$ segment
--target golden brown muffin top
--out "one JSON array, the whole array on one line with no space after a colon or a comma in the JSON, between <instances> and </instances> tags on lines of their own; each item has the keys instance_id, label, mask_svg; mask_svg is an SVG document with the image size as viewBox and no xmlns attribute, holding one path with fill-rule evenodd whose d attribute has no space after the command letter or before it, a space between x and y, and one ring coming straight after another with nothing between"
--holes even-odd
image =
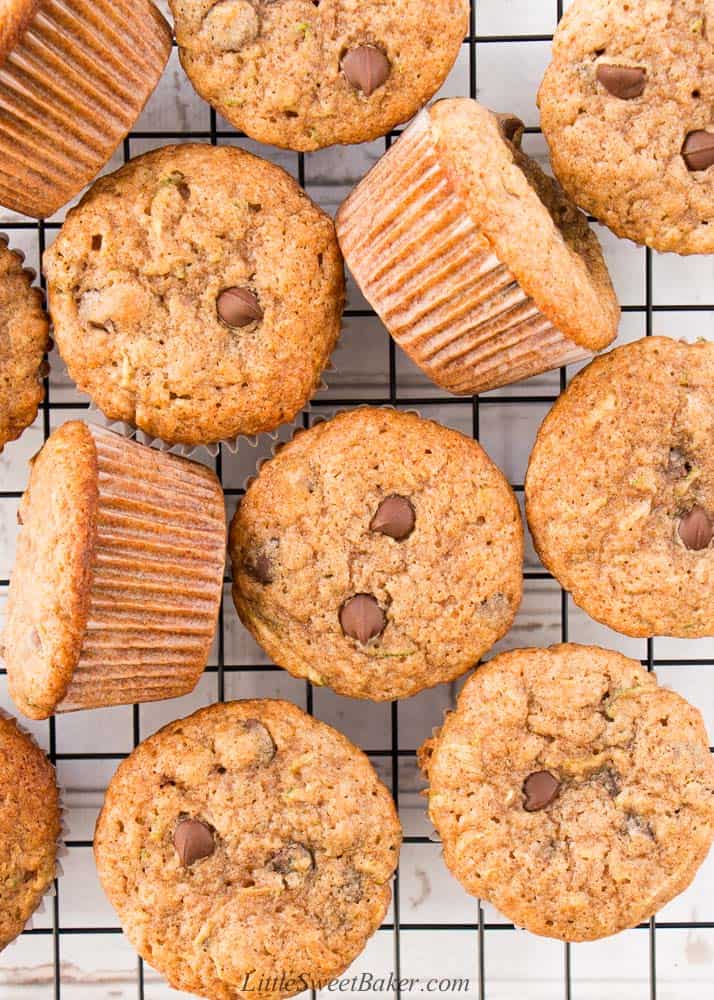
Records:
<instances>
[{"instance_id":1,"label":"golden brown muffin top","mask_svg":"<svg viewBox=\"0 0 714 1000\"><path fill-rule=\"evenodd\" d=\"M214 705L171 724L141 744L118 769L109 787L95 836L95 854L101 881L133 946L178 989L216 1000L292 995L312 984L324 984L345 970L379 926L389 903L391 878L397 864L401 832L393 801L366 756L341 734L287 702L255 700ZM265 986L267 979L277 979L279 985Z\"/></svg>"},{"instance_id":2,"label":"golden brown muffin top","mask_svg":"<svg viewBox=\"0 0 714 1000\"><path fill-rule=\"evenodd\" d=\"M72 377L110 419L126 421L167 442L190 444L208 443L269 430L294 417L314 392L339 333L344 294L343 265L332 222L305 194L284 170L237 148L190 144L164 147L137 158L112 175L100 179L68 217L59 236L44 257L56 341Z\"/></svg>"}]
</instances>

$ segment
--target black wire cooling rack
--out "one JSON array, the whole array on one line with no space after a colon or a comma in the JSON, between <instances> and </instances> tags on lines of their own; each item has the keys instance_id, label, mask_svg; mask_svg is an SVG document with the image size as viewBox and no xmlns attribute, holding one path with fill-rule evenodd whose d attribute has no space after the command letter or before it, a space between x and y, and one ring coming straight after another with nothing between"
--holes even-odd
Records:
<instances>
[{"instance_id":1,"label":"black wire cooling rack","mask_svg":"<svg viewBox=\"0 0 714 1000\"><path fill-rule=\"evenodd\" d=\"M392 953L395 1000L401 1000L399 982L405 974L403 959L403 936L416 931L434 933L429 946L437 966L442 934L469 932L473 937L471 969L459 970L470 977L467 994L460 986L458 996L469 995L484 1000L492 995L488 976L490 935L515 930L509 923L488 922L481 902L473 902L473 919L465 922L402 922L399 872L394 881L392 920L382 925L379 933L393 935ZM557 397L552 394L506 394L502 391L467 400L454 396L407 394L400 392L395 345L384 331L388 347L388 392L382 397L331 398L329 392L320 396L302 418L305 427L320 412L368 403L382 403L402 407L467 407L473 437L480 438L482 408L492 406L550 405ZM63 981L62 966L63 942L70 936L121 935L118 926L66 926L61 920L61 894L72 892L72 882L64 878L55 883L55 894L50 901L50 924L25 931L25 935L51 939L53 971L46 988L46 997L63 1000L71 991ZM657 936L672 929L694 933L714 929L714 921L661 922L654 918L637 930L648 937L647 967L638 978L627 998L657 998ZM468 95L477 97L477 62L483 45L550 42L552 34L479 34L479 0L471 0L469 33L464 42L468 56ZM142 139L164 143L189 139L214 143L242 137L235 130L219 128L216 113L206 107L210 127L205 130L132 131L123 144L124 162L137 152L132 145ZM403 746L399 736L400 704L390 705L390 731L384 747L365 747L370 757L391 767L391 788L398 808L400 797L400 760L416 757L416 748ZM656 312L683 313L714 310L714 304L657 305L654 301L653 253L646 249L644 302L623 307L623 313L638 313L644 316L644 331L651 336ZM217 700L225 700L227 675L247 671L278 671L278 667L227 662L225 648L225 616L234 613L230 600L220 611L216 661L206 672L215 675ZM48 721L48 743L51 760L58 765L68 761L109 762L124 758L126 753L65 753L58 750L58 728L62 726L62 717ZM53 426L89 404L53 400L48 379L44 380L46 393L40 418L44 440ZM44 253L49 232L60 229L61 221L38 222L17 220L0 225L10 236L23 231L36 237L39 260ZM562 945L562 981L554 989L551 997L578 1000L579 991L573 975L571 945ZM647 668L687 666L714 667L714 658L655 659L654 642L649 639L643 663ZM136 1000L151 1000L151 988L146 982L143 961L136 959ZM569 632L568 595L560 590L560 638L567 642ZM137 705L132 708L133 745L142 739L141 708ZM309 157L296 153L298 181L306 187L306 163ZM91 849L91 840L70 839L65 843L69 851ZM346 316L356 320L376 316L368 309L347 309ZM553 580L547 572L537 569L525 571L526 580ZM434 845L428 836L406 836L405 845ZM554 3L557 20L562 14L563 0L537 0L545 8ZM314 709L313 687L306 683L305 702L309 713ZM20 491L0 490L0 500L19 500ZM224 455L219 453L215 460L216 473L223 480ZM241 496L243 489L225 487L227 498ZM560 371L560 391L567 385L566 369ZM394 132L384 139L387 149L399 132ZM507 1000L531 1000L524 992ZM8 579L0 580L0 594L7 590ZM665 995L686 1000L684 991ZM522 494L523 483L512 483L516 492ZM539 133L532 126L526 133Z\"/></svg>"}]
</instances>

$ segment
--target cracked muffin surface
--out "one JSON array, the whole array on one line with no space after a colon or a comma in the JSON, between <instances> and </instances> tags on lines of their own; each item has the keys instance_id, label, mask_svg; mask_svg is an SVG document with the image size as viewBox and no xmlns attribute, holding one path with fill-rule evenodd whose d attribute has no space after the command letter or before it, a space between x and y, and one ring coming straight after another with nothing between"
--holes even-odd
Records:
<instances>
[{"instance_id":1,"label":"cracked muffin surface","mask_svg":"<svg viewBox=\"0 0 714 1000\"><path fill-rule=\"evenodd\" d=\"M48 348L48 320L43 307L42 293L31 285L31 273L24 269L22 256L8 248L6 238L0 235L0 452L6 443L18 438L24 429L33 422L44 393L42 380L46 372L42 358Z\"/></svg>"},{"instance_id":2,"label":"cracked muffin surface","mask_svg":"<svg viewBox=\"0 0 714 1000\"><path fill-rule=\"evenodd\" d=\"M50 887L55 875L57 844L60 833L60 810L55 771L44 753L31 738L20 730L13 718L0 713L0 757L2 764L0 775L0 845L2 852L0 863L0 950L18 936Z\"/></svg>"},{"instance_id":3,"label":"cracked muffin surface","mask_svg":"<svg viewBox=\"0 0 714 1000\"><path fill-rule=\"evenodd\" d=\"M668 635L691 638L714 635L714 343L683 343L663 337L650 337L623 346L592 362L557 401L539 431L526 478L526 511L534 542L543 563L590 616L625 634L635 636Z\"/></svg>"},{"instance_id":4,"label":"cracked muffin surface","mask_svg":"<svg viewBox=\"0 0 714 1000\"><path fill-rule=\"evenodd\" d=\"M237 148L190 145L164 147L137 158L112 175L100 179L71 213L44 260L55 338L71 376L110 419L125 421L167 442L195 445L271 430L294 417L316 389L339 333L344 294L344 272L332 222L282 169Z\"/></svg>"},{"instance_id":5,"label":"cracked muffin surface","mask_svg":"<svg viewBox=\"0 0 714 1000\"><path fill-rule=\"evenodd\" d=\"M541 935L572 941L593 940L634 926L649 917L690 884L714 837L714 767L701 714L677 694L664 688L636 661L596 647L562 645L546 649L517 650L501 655L479 669L465 685L455 711L446 717L443 728L419 750L420 763L429 781L429 814L441 837L447 865L469 893L489 901L518 926Z\"/></svg>"},{"instance_id":6,"label":"cracked muffin surface","mask_svg":"<svg viewBox=\"0 0 714 1000\"><path fill-rule=\"evenodd\" d=\"M465 673L509 629L520 603L522 586L523 532L518 504L505 478L475 440L413 414L385 408L363 408L343 413L300 434L261 469L238 508L231 527L230 548L233 564L233 596L241 620L275 661L295 675L353 697L387 700L407 696Z\"/></svg>"},{"instance_id":7,"label":"cracked muffin surface","mask_svg":"<svg viewBox=\"0 0 714 1000\"><path fill-rule=\"evenodd\" d=\"M244 701L212 706L171 724L141 744L118 769L110 785L96 831L95 854L101 881L134 947L178 989L216 1000L287 996L332 980L359 954L384 917L391 896L390 883L397 861L402 832L391 797L364 754L345 737L285 701Z\"/></svg>"},{"instance_id":8,"label":"cracked muffin surface","mask_svg":"<svg viewBox=\"0 0 714 1000\"><path fill-rule=\"evenodd\" d=\"M305 152L338 143L359 143L378 138L414 115L441 86L455 62L468 27L468 0L383 0L366 2L347 0L170 0L182 64L199 94L216 107L228 121L258 141Z\"/></svg>"},{"instance_id":9,"label":"cracked muffin surface","mask_svg":"<svg viewBox=\"0 0 714 1000\"><path fill-rule=\"evenodd\" d=\"M566 191L579 205L609 226L618 235L660 250L687 254L714 251L714 32L714 10L709 0L633 0L625 5L619 0L577 0L566 12L554 36L552 60L538 93L542 130L549 144L553 169Z\"/></svg>"}]
</instances>

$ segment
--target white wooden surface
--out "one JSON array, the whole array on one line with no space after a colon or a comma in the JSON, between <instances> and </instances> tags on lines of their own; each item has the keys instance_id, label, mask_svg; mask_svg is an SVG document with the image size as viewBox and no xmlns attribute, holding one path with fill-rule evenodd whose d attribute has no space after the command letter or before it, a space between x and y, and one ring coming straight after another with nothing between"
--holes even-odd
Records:
<instances>
[{"instance_id":1,"label":"white wooden surface","mask_svg":"<svg viewBox=\"0 0 714 1000\"><path fill-rule=\"evenodd\" d=\"M486 997L490 1000L548 1000L563 996L563 945L510 929L485 932ZM121 934L62 934L60 951L63 1000L126 1000L137 997L136 956ZM644 1000L650 996L648 933L635 930L596 944L572 947L573 1000ZM534 97L549 55L549 41L483 42L477 45L478 98L496 110L517 112L531 127L539 124ZM413 925L475 922L476 904L446 872L437 844L406 845L402 853L400 890L401 922ZM661 928L656 935L658 1000L711 1000L714 995L714 930ZM326 398L385 398L388 393L388 338L377 319L349 319ZM469 996L476 995L477 935L470 931L409 929L401 933L402 976L470 978ZM549 404L481 407L481 441L514 483L523 483L529 448ZM65 861L58 900L63 928L112 928L118 923L97 882L90 849L73 847ZM52 942L50 936L24 936L0 955L0 1000L49 1000L53 995ZM117 708L61 717L57 722L58 753L127 753L132 747L132 708ZM174 132L209 128L209 111L185 78L175 54L136 129ZM385 148L380 143L322 151L307 158L307 186L311 195L331 212ZM116 762L61 761L59 767L72 840L90 840L95 817ZM663 306L714 301L713 259L653 255L654 303ZM556 24L556 0L478 0L477 31L480 36L551 34ZM561 639L560 589L551 581L529 581L515 627L497 649L555 643ZM315 691L315 714L340 728L368 751L391 746L390 710ZM598 228L623 305L645 305L645 251ZM399 746L414 749L438 722L459 685L440 687L399 705ZM659 914L664 923L714 922L714 858L709 858L692 888ZM226 697L282 696L305 705L305 685L280 672L227 673ZM714 733L713 668L678 666L659 670L660 679L688 697L704 712L710 732ZM141 736L217 698L217 674L208 672L190 697L140 708ZM1 490L22 490L27 478L27 459L42 445L42 418L0 456ZM405 758L400 765L400 811L407 835L430 834L414 761ZM645 641L626 639L595 623L569 603L569 639L596 643L644 658ZM225 656L228 664L265 665L267 659L239 624L226 589ZM712 310L684 315L673 310L655 313L654 331L687 338L712 337ZM379 931L349 974L366 970L385 977L393 965L393 934ZM0 499L0 580L10 575L16 536L16 499ZM714 642L657 639L655 658L692 659L714 655ZM224 485L240 487L268 445L224 457ZM437 397L438 393L398 350L399 396ZM461 405L422 407L423 414L470 433L472 416L470 401ZM503 395L556 394L557 372L500 391ZM80 400L54 356L50 400L71 402ZM442 93L448 95L468 94L468 52L466 46ZM297 156L238 139L233 142L275 160L297 176ZM619 341L636 339L646 332L643 311L624 314ZM12 244L26 250L29 265L38 267L37 233L32 230L12 233ZM145 995L148 1000L179 996L147 967ZM525 147L547 165L543 138L531 134ZM132 156L163 142L131 140ZM48 724L29 726L43 745L48 746ZM52 426L85 412L53 411ZM389 758L374 759L387 782L392 781ZM4 677L0 677L0 705L12 710ZM349 304L356 309L365 304L351 283ZM490 906L484 908L487 923L505 922ZM529 542L526 567L540 568ZM23 220L0 210L0 224ZM35 923L49 927L48 913ZM0 616L6 589L0 587ZM120 154L107 169L120 165Z\"/></svg>"}]
</instances>

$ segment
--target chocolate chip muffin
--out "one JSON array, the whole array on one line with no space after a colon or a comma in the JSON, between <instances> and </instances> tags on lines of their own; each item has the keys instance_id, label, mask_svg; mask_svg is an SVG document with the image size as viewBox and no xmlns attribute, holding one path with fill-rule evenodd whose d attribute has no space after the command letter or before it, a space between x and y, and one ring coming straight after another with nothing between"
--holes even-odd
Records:
<instances>
[{"instance_id":1,"label":"chocolate chip muffin","mask_svg":"<svg viewBox=\"0 0 714 1000\"><path fill-rule=\"evenodd\" d=\"M27 921L36 910L55 877L57 845L61 827L59 799L54 770L45 755L30 737L18 729L15 719L0 713L0 840L2 859L0 863L0 950L21 933Z\"/></svg>"},{"instance_id":2,"label":"chocolate chip muffin","mask_svg":"<svg viewBox=\"0 0 714 1000\"><path fill-rule=\"evenodd\" d=\"M342 414L297 436L263 467L236 511L230 534L234 601L242 621L275 662L293 674L352 697L391 701L463 675L510 628L521 600L523 544L520 510L507 482L476 441L418 416L385 408L364 408Z\"/></svg>"},{"instance_id":3,"label":"chocolate chip muffin","mask_svg":"<svg viewBox=\"0 0 714 1000\"><path fill-rule=\"evenodd\" d=\"M270 430L293 418L314 392L339 334L344 295L343 266L332 222L282 169L237 148L190 144L154 150L97 182L68 217L58 238L44 258L56 342L73 378L111 420L125 421L166 442L199 445Z\"/></svg>"},{"instance_id":4,"label":"chocolate chip muffin","mask_svg":"<svg viewBox=\"0 0 714 1000\"><path fill-rule=\"evenodd\" d=\"M221 597L225 554L225 517L222 490L214 474L204 467L136 443L111 432L79 422L69 422L54 432L33 462L29 485L17 511L21 528L9 591L4 646L10 695L22 713L32 719L43 719L55 712L176 697L192 691L204 669L215 630Z\"/></svg>"},{"instance_id":5,"label":"chocolate chip muffin","mask_svg":"<svg viewBox=\"0 0 714 1000\"><path fill-rule=\"evenodd\" d=\"M523 124L512 116L496 115L472 100L463 98L440 101L422 113L345 201L337 216L338 238L348 264L361 289L399 345L435 383L454 393L477 394L590 356L608 345L618 333L619 309L598 241L581 212L520 148Z\"/></svg>"},{"instance_id":6,"label":"chocolate chip muffin","mask_svg":"<svg viewBox=\"0 0 714 1000\"><path fill-rule=\"evenodd\" d=\"M526 507L529 524L540 558L588 615L630 636L669 635L690 638L714 635L714 389L714 343L689 344L654 336L621 347L594 362L575 378L542 424L531 458L526 481Z\"/></svg>"},{"instance_id":7,"label":"chocolate chip muffin","mask_svg":"<svg viewBox=\"0 0 714 1000\"><path fill-rule=\"evenodd\" d=\"M630 0L574 0L554 36L552 61L538 93L542 128L550 147L553 169L566 191L578 204L608 225L616 234L660 250L685 254L714 252L714 17L709 4L698 0Z\"/></svg>"},{"instance_id":8,"label":"chocolate chip muffin","mask_svg":"<svg viewBox=\"0 0 714 1000\"><path fill-rule=\"evenodd\" d=\"M515 650L495 658L472 675L440 732L422 746L419 760L429 782L429 814L441 836L446 864L470 894L488 900L517 925L537 934L569 941L593 941L645 921L691 883L714 838L714 767L701 714L677 694L664 688L636 662L616 653L593 647L562 645L546 649Z\"/></svg>"},{"instance_id":9,"label":"chocolate chip muffin","mask_svg":"<svg viewBox=\"0 0 714 1000\"><path fill-rule=\"evenodd\" d=\"M48 346L48 320L43 307L42 292L32 287L33 273L23 268L23 256L8 249L6 237L0 235L0 452L6 443L16 439L34 420L43 397L43 378L47 371L43 358Z\"/></svg>"},{"instance_id":10,"label":"chocolate chip muffin","mask_svg":"<svg viewBox=\"0 0 714 1000\"><path fill-rule=\"evenodd\" d=\"M214 705L171 724L141 744L118 769L109 787L93 843L100 879L133 946L178 989L215 1000L285 997L327 984L353 961L379 926L390 902L390 884L397 862L402 832L390 794L378 779L367 757L334 729L306 715L292 704L278 701L245 701Z\"/></svg>"},{"instance_id":11,"label":"chocolate chip muffin","mask_svg":"<svg viewBox=\"0 0 714 1000\"><path fill-rule=\"evenodd\" d=\"M184 0L169 0L174 16L181 61L196 90L231 123L258 141L305 152L338 143L359 143L378 138L414 115L442 85L455 61L468 28L468 0L367 0Z\"/></svg>"},{"instance_id":12,"label":"chocolate chip muffin","mask_svg":"<svg viewBox=\"0 0 714 1000\"><path fill-rule=\"evenodd\" d=\"M44 218L54 213L73 197L100 171L135 123L160 78L171 52L172 38L170 27L151 0L3 0L0 34L0 204L23 214Z\"/></svg>"}]
</instances>

